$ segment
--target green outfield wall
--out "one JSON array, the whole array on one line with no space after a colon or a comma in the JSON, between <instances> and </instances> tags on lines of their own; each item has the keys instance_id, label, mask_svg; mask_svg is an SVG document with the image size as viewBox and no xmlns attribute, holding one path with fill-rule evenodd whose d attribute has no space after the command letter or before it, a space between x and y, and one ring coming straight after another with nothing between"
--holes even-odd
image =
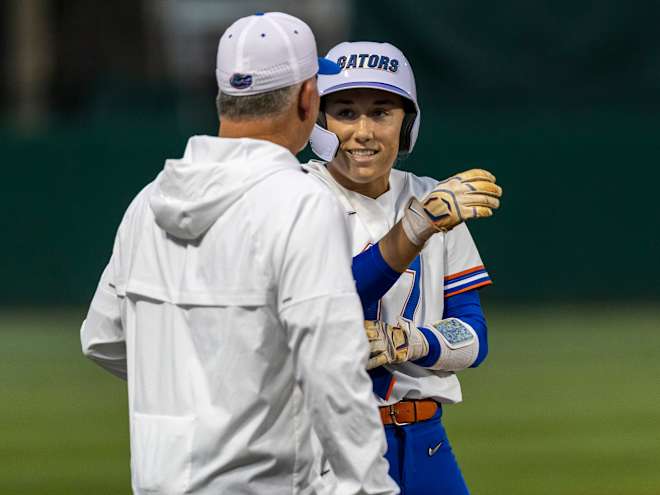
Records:
<instances>
[{"instance_id":1,"label":"green outfield wall","mask_svg":"<svg viewBox=\"0 0 660 495\"><path fill-rule=\"evenodd\" d=\"M495 284L488 292L493 299L541 301L606 299L656 300L660 298L658 187L660 180L660 36L657 29L660 3L651 1L553 2L450 2L355 1L350 39L394 42L408 55L416 74L422 117L420 136L413 156L397 166L440 179L471 166L493 170L505 192L501 209L495 217L470 225ZM110 252L114 232L131 198L158 173L166 157L180 157L188 135L217 132L214 110L215 83L210 62L207 88L187 91L170 81L141 81L128 74L112 72L88 83L74 106L54 110L41 127L21 131L8 116L0 120L2 228L0 305L87 303Z\"/></svg>"},{"instance_id":2,"label":"green outfield wall","mask_svg":"<svg viewBox=\"0 0 660 495\"><path fill-rule=\"evenodd\" d=\"M485 167L494 172L505 191L502 207L495 217L472 224L472 231L496 285L488 290L492 297L525 300L601 298L651 299L660 297L660 265L657 260L660 249L657 185L660 181L660 112L646 108L625 107L600 110L594 108L565 110L541 109L424 108L420 139L411 158L397 165L401 168L440 179L468 167ZM1 304L86 303L109 256L115 231L131 198L158 173L166 157L180 157L188 134L215 132L212 110L201 110L203 125L183 124L176 114L150 112L147 117L127 114L109 116L104 114L82 123L62 122L28 138L8 129L3 132L2 199L4 206L1 252L3 263L0 297Z\"/></svg>"}]
</instances>

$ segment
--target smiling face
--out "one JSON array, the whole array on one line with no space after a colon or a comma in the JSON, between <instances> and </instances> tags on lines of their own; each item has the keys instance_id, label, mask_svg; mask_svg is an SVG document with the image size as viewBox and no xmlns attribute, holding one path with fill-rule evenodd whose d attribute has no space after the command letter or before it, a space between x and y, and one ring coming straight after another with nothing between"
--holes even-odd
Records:
<instances>
[{"instance_id":1,"label":"smiling face","mask_svg":"<svg viewBox=\"0 0 660 495\"><path fill-rule=\"evenodd\" d=\"M374 198L388 190L390 172L396 160L399 149L400 133L405 114L403 98L395 94L375 89L356 88L329 94L325 98L325 111L328 130L338 135L340 145L337 155L328 165L329 170L337 182L349 189Z\"/></svg>"}]
</instances>

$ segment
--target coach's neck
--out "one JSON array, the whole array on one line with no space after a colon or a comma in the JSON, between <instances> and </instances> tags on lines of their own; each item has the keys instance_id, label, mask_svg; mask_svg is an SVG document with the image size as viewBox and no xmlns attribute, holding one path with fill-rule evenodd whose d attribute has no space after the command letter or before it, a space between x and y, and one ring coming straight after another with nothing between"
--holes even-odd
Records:
<instances>
[{"instance_id":1,"label":"coach's neck","mask_svg":"<svg viewBox=\"0 0 660 495\"><path fill-rule=\"evenodd\" d=\"M279 119L230 120L223 118L220 124L219 133L219 137L230 138L248 138L269 141L284 147L294 154L298 153L299 140L292 136L289 130L291 126Z\"/></svg>"}]
</instances>

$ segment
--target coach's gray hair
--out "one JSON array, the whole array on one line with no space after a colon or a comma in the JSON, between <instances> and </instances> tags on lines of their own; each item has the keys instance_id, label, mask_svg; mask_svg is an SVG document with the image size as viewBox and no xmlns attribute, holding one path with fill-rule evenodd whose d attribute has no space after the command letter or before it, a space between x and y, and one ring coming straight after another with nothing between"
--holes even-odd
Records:
<instances>
[{"instance_id":1,"label":"coach's gray hair","mask_svg":"<svg viewBox=\"0 0 660 495\"><path fill-rule=\"evenodd\" d=\"M219 90L216 100L216 106L219 118L225 117L234 120L245 120L256 119L275 116L286 110L291 103L301 85L300 83L294 85L255 95L237 96L228 95Z\"/></svg>"}]
</instances>

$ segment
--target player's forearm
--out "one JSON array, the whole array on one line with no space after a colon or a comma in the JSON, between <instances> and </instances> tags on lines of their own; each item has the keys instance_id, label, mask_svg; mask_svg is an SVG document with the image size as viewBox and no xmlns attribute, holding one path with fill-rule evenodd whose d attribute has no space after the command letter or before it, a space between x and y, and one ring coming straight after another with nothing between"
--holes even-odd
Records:
<instances>
[{"instance_id":1,"label":"player's forearm","mask_svg":"<svg viewBox=\"0 0 660 495\"><path fill-rule=\"evenodd\" d=\"M414 363L430 369L441 371L459 371L469 367L476 367L484 360L488 352L487 326L479 301L479 295L475 289L446 299L443 320L421 329L427 341L429 350L428 355Z\"/></svg>"},{"instance_id":2,"label":"player's forearm","mask_svg":"<svg viewBox=\"0 0 660 495\"><path fill-rule=\"evenodd\" d=\"M413 244L406 235L402 227L401 222L398 222L378 243L383 258L392 269L400 273L404 272L424 247Z\"/></svg>"},{"instance_id":3,"label":"player's forearm","mask_svg":"<svg viewBox=\"0 0 660 495\"><path fill-rule=\"evenodd\" d=\"M468 324L474 329L477 336L479 350L475 360L469 367L477 367L484 361L488 353L488 340L487 323L480 303L479 290L471 290L445 299L444 318L457 318Z\"/></svg>"}]
</instances>

